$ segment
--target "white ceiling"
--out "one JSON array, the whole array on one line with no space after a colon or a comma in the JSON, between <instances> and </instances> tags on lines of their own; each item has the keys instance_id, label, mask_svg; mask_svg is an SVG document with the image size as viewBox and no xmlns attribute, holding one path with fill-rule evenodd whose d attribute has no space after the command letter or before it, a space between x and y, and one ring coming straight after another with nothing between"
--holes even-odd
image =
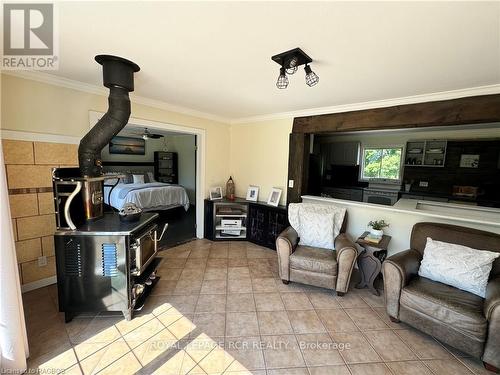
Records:
<instances>
[{"instance_id":1,"label":"white ceiling","mask_svg":"<svg viewBox=\"0 0 500 375\"><path fill-rule=\"evenodd\" d=\"M136 94L145 97L231 119L268 114L402 97L496 84L500 84L500 3L460 2L182 2L65 2L59 3L60 37L60 70L53 73L61 77L97 85L101 84L101 68L92 58L98 53L114 54L129 58L141 66L141 71L136 74ZM314 59L312 67L320 77L319 85L311 88L305 85L303 68L291 77L288 89L279 91L275 86L279 66L270 60L271 55L299 46Z\"/></svg>"}]
</instances>

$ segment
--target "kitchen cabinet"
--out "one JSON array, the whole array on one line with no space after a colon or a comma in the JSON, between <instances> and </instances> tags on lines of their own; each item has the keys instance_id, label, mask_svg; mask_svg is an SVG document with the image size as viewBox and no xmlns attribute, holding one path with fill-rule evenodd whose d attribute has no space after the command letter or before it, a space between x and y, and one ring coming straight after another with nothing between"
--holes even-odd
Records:
<instances>
[{"instance_id":1,"label":"kitchen cabinet","mask_svg":"<svg viewBox=\"0 0 500 375\"><path fill-rule=\"evenodd\" d=\"M352 166L359 165L359 150L360 142L336 142L334 143L326 143L322 145L322 153L325 158L325 162L326 166L333 165L339 165Z\"/></svg>"}]
</instances>

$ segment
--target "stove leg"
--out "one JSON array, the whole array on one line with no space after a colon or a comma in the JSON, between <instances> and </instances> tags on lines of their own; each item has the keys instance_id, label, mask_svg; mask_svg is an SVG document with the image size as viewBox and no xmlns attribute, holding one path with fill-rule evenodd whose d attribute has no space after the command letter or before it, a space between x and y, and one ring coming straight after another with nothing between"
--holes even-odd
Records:
<instances>
[{"instance_id":1,"label":"stove leg","mask_svg":"<svg viewBox=\"0 0 500 375\"><path fill-rule=\"evenodd\" d=\"M66 312L64 313L65 315L65 323L67 323L71 322L74 316L74 314L70 312Z\"/></svg>"},{"instance_id":2,"label":"stove leg","mask_svg":"<svg viewBox=\"0 0 500 375\"><path fill-rule=\"evenodd\" d=\"M127 309L129 310L123 310L122 312L126 320L129 321L132 319L132 309Z\"/></svg>"}]
</instances>

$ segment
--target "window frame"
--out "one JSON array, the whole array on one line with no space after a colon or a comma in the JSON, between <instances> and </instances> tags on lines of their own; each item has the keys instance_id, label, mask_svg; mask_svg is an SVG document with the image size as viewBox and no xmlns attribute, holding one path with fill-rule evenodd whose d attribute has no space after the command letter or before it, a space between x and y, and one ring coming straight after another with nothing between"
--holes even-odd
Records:
<instances>
[{"instance_id":1,"label":"window frame","mask_svg":"<svg viewBox=\"0 0 500 375\"><path fill-rule=\"evenodd\" d=\"M366 145L362 144L360 150L360 159L361 159L359 175L359 181L399 185L402 184L404 165L405 149L405 144L372 145ZM374 149L395 149L393 148L401 149L400 165L399 172L399 177L397 180L393 179L383 178L365 178L364 176L365 160L364 156L365 150Z\"/></svg>"}]
</instances>

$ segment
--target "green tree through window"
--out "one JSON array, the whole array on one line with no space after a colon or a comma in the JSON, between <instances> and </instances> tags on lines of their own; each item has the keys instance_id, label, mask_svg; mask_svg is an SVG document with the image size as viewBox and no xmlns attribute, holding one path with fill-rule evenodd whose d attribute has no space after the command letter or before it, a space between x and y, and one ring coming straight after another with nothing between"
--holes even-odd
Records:
<instances>
[{"instance_id":1,"label":"green tree through window","mask_svg":"<svg viewBox=\"0 0 500 375\"><path fill-rule=\"evenodd\" d=\"M380 179L399 180L400 178L401 163L402 157L402 147L396 147L394 148L365 148L363 155L363 179Z\"/></svg>"}]
</instances>

